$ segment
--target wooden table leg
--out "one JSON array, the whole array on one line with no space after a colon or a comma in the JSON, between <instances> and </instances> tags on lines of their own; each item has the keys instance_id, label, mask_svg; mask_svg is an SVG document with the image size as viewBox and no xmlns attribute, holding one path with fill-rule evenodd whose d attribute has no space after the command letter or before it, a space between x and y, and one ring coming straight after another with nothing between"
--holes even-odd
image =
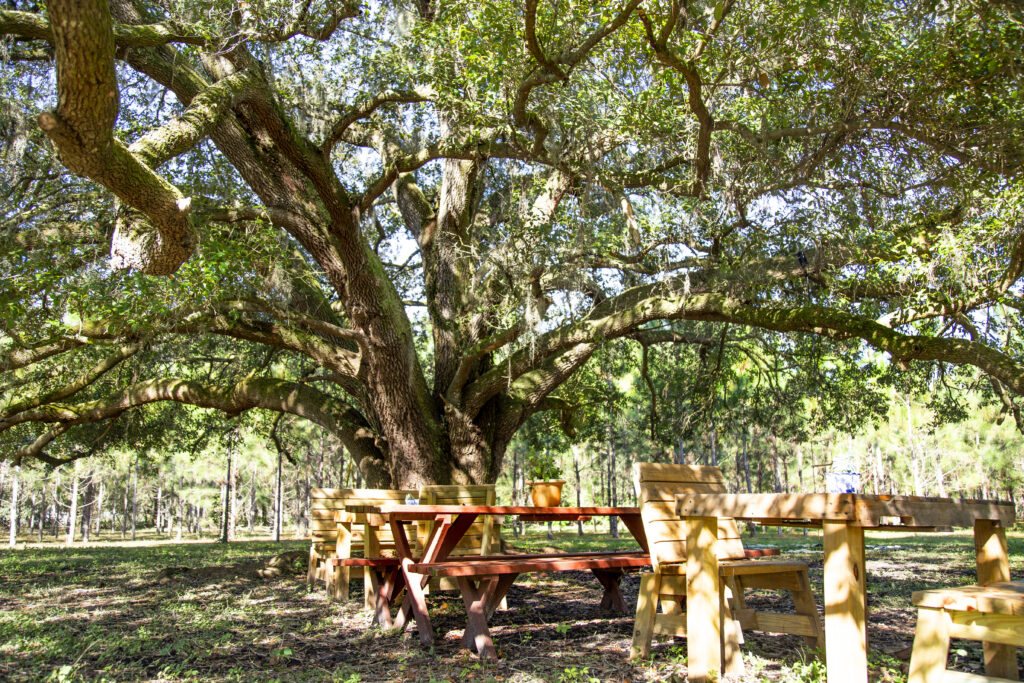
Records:
<instances>
[{"instance_id":1,"label":"wooden table leg","mask_svg":"<svg viewBox=\"0 0 1024 683\"><path fill-rule=\"evenodd\" d=\"M866 574L864 558L864 528L841 521L823 520L824 569L825 635L826 666L828 683L868 683L867 661L866 600Z\"/></svg>"},{"instance_id":2,"label":"wooden table leg","mask_svg":"<svg viewBox=\"0 0 1024 683\"><path fill-rule=\"evenodd\" d=\"M331 574L326 577L329 600L347 600L349 596L349 584L351 569L347 566L334 566ZM352 523L339 523L337 527L336 558L351 558L352 535Z\"/></svg>"},{"instance_id":3,"label":"wooden table leg","mask_svg":"<svg viewBox=\"0 0 1024 683\"><path fill-rule=\"evenodd\" d=\"M427 610L423 588L425 576L411 571L410 566L415 563L403 524L394 519L390 523L396 548L396 553L401 561L401 567L407 591L407 595L402 607L403 611L410 610L416 622L421 643L425 645L432 645L434 641L432 625ZM405 618L402 622L404 627Z\"/></svg>"},{"instance_id":4,"label":"wooden table leg","mask_svg":"<svg viewBox=\"0 0 1024 683\"><path fill-rule=\"evenodd\" d=\"M373 574L375 586L375 610L374 623L386 629L392 628L391 606L398 591L400 591L405 582L400 567L393 567L382 571L383 576L379 578L375 569Z\"/></svg>"},{"instance_id":5,"label":"wooden table leg","mask_svg":"<svg viewBox=\"0 0 1024 683\"><path fill-rule=\"evenodd\" d=\"M487 620L491 618L519 574L502 574L499 579L494 594L489 600L487 607Z\"/></svg>"},{"instance_id":6,"label":"wooden table leg","mask_svg":"<svg viewBox=\"0 0 1024 683\"><path fill-rule=\"evenodd\" d=\"M996 521L979 519L975 521L974 530L978 583L984 585L992 583L1010 581L1010 576L1005 531ZM1014 681L1019 680L1018 675L1016 650L1015 646L996 643L984 642L983 646L986 674Z\"/></svg>"},{"instance_id":7,"label":"wooden table leg","mask_svg":"<svg viewBox=\"0 0 1024 683\"><path fill-rule=\"evenodd\" d=\"M496 593L499 576L492 576L482 577L477 586L467 577L459 576L457 580L463 599L467 615L467 626L461 643L477 652L481 659L496 660L497 654L487 626L487 605Z\"/></svg>"},{"instance_id":8,"label":"wooden table leg","mask_svg":"<svg viewBox=\"0 0 1024 683\"><path fill-rule=\"evenodd\" d=\"M644 552L649 552L648 542L642 520L641 515L637 514L624 514L619 517Z\"/></svg>"},{"instance_id":9,"label":"wooden table leg","mask_svg":"<svg viewBox=\"0 0 1024 683\"><path fill-rule=\"evenodd\" d=\"M722 670L722 653L719 567L714 547L717 540L718 520L714 517L690 517L686 519L687 541L687 603L686 616L687 636L688 680L694 683L705 683L712 678L716 679Z\"/></svg>"},{"instance_id":10,"label":"wooden table leg","mask_svg":"<svg viewBox=\"0 0 1024 683\"><path fill-rule=\"evenodd\" d=\"M376 558L380 556L380 546L378 532L378 528L369 522L364 525L364 552L363 554L365 558ZM378 588L375 584L377 576L375 572L368 569L364 575L364 607L367 609L374 609L376 594Z\"/></svg>"},{"instance_id":11,"label":"wooden table leg","mask_svg":"<svg viewBox=\"0 0 1024 683\"><path fill-rule=\"evenodd\" d=\"M600 608L618 614L624 614L628 613L620 588L620 583L624 572L613 570L606 570L594 569L592 572L604 588L604 593L600 604Z\"/></svg>"}]
</instances>

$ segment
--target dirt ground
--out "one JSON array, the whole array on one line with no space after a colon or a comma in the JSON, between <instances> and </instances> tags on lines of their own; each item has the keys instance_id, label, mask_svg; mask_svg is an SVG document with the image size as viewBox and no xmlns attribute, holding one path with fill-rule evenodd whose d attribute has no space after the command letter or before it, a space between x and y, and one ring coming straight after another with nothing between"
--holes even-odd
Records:
<instances>
[{"instance_id":1,"label":"dirt ground","mask_svg":"<svg viewBox=\"0 0 1024 683\"><path fill-rule=\"evenodd\" d=\"M430 651L421 646L415 632L389 633L373 628L357 602L327 603L322 586L309 593L301 573L261 576L251 569L279 552L305 549L305 543L240 542L224 546L212 543L36 548L0 552L0 680L19 681L361 681L494 681L525 682L685 681L686 640L659 641L650 660L634 666L627 661L634 617L603 614L598 607L601 594L598 582L585 572L524 576L510 590L507 610L500 610L490 623L501 661L484 664L458 646L466 617L457 594L432 594L428 599L438 641ZM909 596L914 589L971 583L973 570L973 543L967 533L922 536L868 535L871 681L905 681L905 650L912 641L914 618ZM744 681L823 681L820 653L806 650L800 637L746 633ZM814 534L777 536L771 532L746 541L749 547L761 544L783 547L787 559L807 560L820 607L821 546ZM574 549L627 547L631 542L591 534L581 539L566 529L551 543L540 533L514 542L527 549L551 544ZM961 670L980 672L979 648L973 643L955 643L951 657ZM1024 570L1024 538L1011 533L1011 553L1015 578ZM748 600L754 607L786 607L789 599L759 591ZM165 567L229 567L241 569L190 571L159 581ZM638 577L626 576L622 587L630 611L635 608ZM352 595L361 595L361 585L352 583Z\"/></svg>"}]
</instances>

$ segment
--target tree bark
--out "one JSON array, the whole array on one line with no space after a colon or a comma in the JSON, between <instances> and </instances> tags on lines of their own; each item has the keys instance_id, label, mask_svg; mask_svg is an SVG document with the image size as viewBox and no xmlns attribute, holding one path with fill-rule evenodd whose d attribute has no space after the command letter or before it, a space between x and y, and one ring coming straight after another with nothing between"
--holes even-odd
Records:
<instances>
[{"instance_id":1,"label":"tree bark","mask_svg":"<svg viewBox=\"0 0 1024 683\"><path fill-rule=\"evenodd\" d=\"M131 540L136 541L137 506L138 502L138 456L136 455L132 462L131 485L131 501L130 518Z\"/></svg>"},{"instance_id":2,"label":"tree bark","mask_svg":"<svg viewBox=\"0 0 1024 683\"><path fill-rule=\"evenodd\" d=\"M95 505L95 493L94 472L90 471L86 474L87 480L83 499L81 519L81 534L83 543L88 543L90 539L90 533L92 526L92 521L93 509Z\"/></svg>"},{"instance_id":3,"label":"tree bark","mask_svg":"<svg viewBox=\"0 0 1024 683\"><path fill-rule=\"evenodd\" d=\"M71 480L72 478L72 485L71 498L69 512L66 542L68 546L72 545L74 541L77 518L79 479L77 472L72 471Z\"/></svg>"},{"instance_id":4,"label":"tree bark","mask_svg":"<svg viewBox=\"0 0 1024 683\"><path fill-rule=\"evenodd\" d=\"M281 536L283 517L283 485L282 476L283 454L280 448L277 451L277 465L275 495L274 522L274 542L280 542Z\"/></svg>"},{"instance_id":5,"label":"tree bark","mask_svg":"<svg viewBox=\"0 0 1024 683\"><path fill-rule=\"evenodd\" d=\"M12 468L12 482L11 489L10 512L9 546L13 548L16 545L19 519L19 504L20 466L16 465Z\"/></svg>"}]
</instances>

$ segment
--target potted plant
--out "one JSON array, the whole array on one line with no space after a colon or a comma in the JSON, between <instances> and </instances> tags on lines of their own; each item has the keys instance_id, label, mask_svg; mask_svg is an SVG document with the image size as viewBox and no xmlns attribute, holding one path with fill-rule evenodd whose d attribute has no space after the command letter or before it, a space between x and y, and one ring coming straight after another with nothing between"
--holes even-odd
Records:
<instances>
[{"instance_id":1,"label":"potted plant","mask_svg":"<svg viewBox=\"0 0 1024 683\"><path fill-rule=\"evenodd\" d=\"M561 493L565 480L559 478L561 474L561 469L556 462L555 457L546 450L542 452L533 451L527 457L526 468L529 479L524 483L531 487L531 498L535 507L556 507L561 505Z\"/></svg>"}]
</instances>

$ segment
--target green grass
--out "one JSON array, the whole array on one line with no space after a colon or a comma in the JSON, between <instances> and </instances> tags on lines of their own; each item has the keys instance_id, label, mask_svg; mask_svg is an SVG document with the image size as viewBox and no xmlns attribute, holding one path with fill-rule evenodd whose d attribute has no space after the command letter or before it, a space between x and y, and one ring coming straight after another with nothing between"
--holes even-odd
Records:
<instances>
[{"instance_id":1,"label":"green grass","mask_svg":"<svg viewBox=\"0 0 1024 683\"><path fill-rule=\"evenodd\" d=\"M432 652L421 647L413 634L383 633L373 628L355 600L342 605L326 603L321 588L309 594L300 575L259 581L231 574L159 584L154 578L166 566L230 565L308 547L304 540L281 543L249 541L229 544L199 543L74 547L52 546L0 552L0 680L319 681L487 681L684 680L686 641L659 644L651 661L634 667L626 660L633 617L609 617L595 612L600 591L586 574L532 575L517 583L510 594L511 610L498 613L491 625L502 661L497 665L479 663L456 646L465 618L460 598L447 593L429 597L439 641ZM900 662L888 655L911 642L914 616L909 594L922 588L971 583L974 569L973 544L969 533L915 535L873 532L867 534L873 681L901 681ZM744 651L748 680L821 681L821 663L792 637L749 634ZM543 525L529 525L525 538L503 534L514 548L537 551L551 546L578 552L636 547L624 528L620 539L590 533L578 537L574 525L555 525L554 540L548 540ZM808 561L813 582L821 586L821 541L817 532L776 535L773 531L745 539L745 544L781 547L787 558ZM1024 576L1024 536L1017 531L1009 536L1012 570L1017 578ZM634 606L638 580L633 576L623 580L627 604ZM978 647L965 645L956 659L978 661ZM767 593L753 598L771 601Z\"/></svg>"}]
</instances>

